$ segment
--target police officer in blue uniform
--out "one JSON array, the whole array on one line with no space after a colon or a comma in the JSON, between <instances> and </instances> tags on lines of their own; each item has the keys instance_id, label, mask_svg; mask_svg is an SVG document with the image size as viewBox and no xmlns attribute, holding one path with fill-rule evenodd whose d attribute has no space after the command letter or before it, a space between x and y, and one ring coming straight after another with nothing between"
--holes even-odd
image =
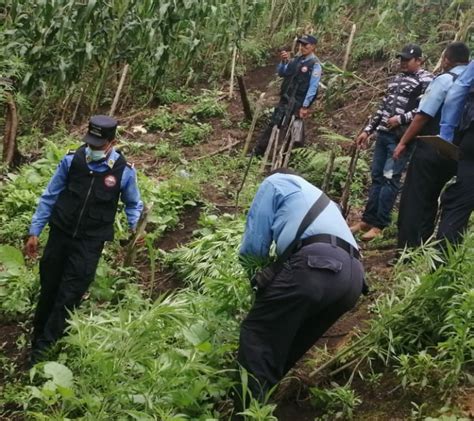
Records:
<instances>
[{"instance_id":1,"label":"police officer in blue uniform","mask_svg":"<svg viewBox=\"0 0 474 421\"><path fill-rule=\"evenodd\" d=\"M474 209L474 61L471 61L464 72L459 76L448 92L441 114L440 136L450 142L454 141L459 144L460 154L456 176L456 182L447 188L441 199L441 216L438 230L437 239L446 240L453 244L459 243L467 228L471 214Z\"/></svg>"},{"instance_id":2,"label":"police officer in blue uniform","mask_svg":"<svg viewBox=\"0 0 474 421\"><path fill-rule=\"evenodd\" d=\"M317 42L316 36L308 35L304 35L297 40L300 50L299 55L292 60L289 60L289 53L283 50L280 54L281 60L277 68L277 73L283 80L280 91L280 101L273 113L270 124L263 133L256 144L255 151L256 155L263 155L266 148L274 125L281 127L285 114L294 115L300 119L304 119L308 117L310 107L316 99L322 70L319 60L314 53ZM301 139L300 144L303 140L304 134Z\"/></svg>"},{"instance_id":3,"label":"police officer in blue uniform","mask_svg":"<svg viewBox=\"0 0 474 421\"><path fill-rule=\"evenodd\" d=\"M446 184L456 173L457 165L455 160L443 156L431 145L424 142L418 141L409 165L401 195L398 222L398 248L402 250L405 246L412 247L417 247L428 240L434 231L436 218L438 211L438 199L443 188ZM398 159L404 154L408 144L418 135L438 135L440 128L441 110L448 91L458 77L465 69L469 60L469 49L463 42L453 42L447 46L443 55L442 63L443 73L439 75L431 82L421 100L416 115L394 151L393 158Z\"/></svg>"},{"instance_id":4,"label":"police officer in blue uniform","mask_svg":"<svg viewBox=\"0 0 474 421\"><path fill-rule=\"evenodd\" d=\"M33 333L31 362L34 363L41 359L45 351L62 336L66 325L67 313L79 305L82 297L93 280L99 259L105 242L114 238L114 223L119 197L124 204L130 230L134 230L139 219L143 207L136 181L136 171L114 147L117 120L107 116L98 115L91 117L87 133L83 140L85 144L76 151L68 153L62 160L40 199L37 209L33 216L25 251L28 256L36 257L39 242L38 238L46 223L50 224L50 234L40 262L40 275L41 291L33 322Z\"/></svg>"},{"instance_id":5,"label":"police officer in blue uniform","mask_svg":"<svg viewBox=\"0 0 474 421\"><path fill-rule=\"evenodd\" d=\"M353 308L363 289L364 275L357 244L338 207L334 202L330 202L303 232L300 245L265 289L258 292L253 306L241 326L238 362L252 374L248 384L255 398L262 398L268 390L280 381L284 376L306 352L344 313ZM289 169L279 169L262 182L252 203L247 219L240 254L244 260L246 256L264 258L268 256L271 244L275 242L277 255L281 255L296 236L297 231L306 214L323 192Z\"/></svg>"}]
</instances>

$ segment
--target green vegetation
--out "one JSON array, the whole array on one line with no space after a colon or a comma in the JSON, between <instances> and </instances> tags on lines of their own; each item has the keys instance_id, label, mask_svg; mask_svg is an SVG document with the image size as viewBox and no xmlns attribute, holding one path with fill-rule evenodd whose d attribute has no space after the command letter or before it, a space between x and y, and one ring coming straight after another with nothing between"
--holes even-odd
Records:
<instances>
[{"instance_id":1,"label":"green vegetation","mask_svg":"<svg viewBox=\"0 0 474 421\"><path fill-rule=\"evenodd\" d=\"M191 146L199 143L205 139L213 130L211 125L206 123L200 123L194 124L184 123L179 135L179 139L181 143L185 146Z\"/></svg>"},{"instance_id":2,"label":"green vegetation","mask_svg":"<svg viewBox=\"0 0 474 421\"><path fill-rule=\"evenodd\" d=\"M249 160L234 151L193 160L195 150L218 130L247 128L249 123L237 121L226 95L234 50L236 75L266 63L278 47L289 48L295 33L314 32L320 40L318 53L324 61L324 86L318 112L317 146L294 150L290 165L337 200L341 197L348 173L352 124L342 128L355 110L344 108L354 95L366 95L369 103L377 100L385 70L368 80L360 72L383 58L390 67L394 51L407 42L420 42L432 69L447 42L456 38L474 44L471 32L474 12L470 1L311 0L141 1L8 0L0 8L0 103L12 97L19 112L18 146L25 159L17 169L1 168L0 189L0 318L20 331L14 344L9 336L0 343L0 416L33 419L201 420L228 419L232 407L228 394L235 385L247 404L243 414L247 420L276 420L274 402L259 403L248 395L246 371L240 373L235 362L239 325L252 301L247 274L263 262L239 262L237 257L247 208L261 180L259 159L253 161L237 207L233 203ZM473 383L474 327L474 236L471 231L462 247L450 251L446 265L437 268L440 257L430 246L408 255L413 263L394 267L394 285L385 281L388 272L368 274L384 284L380 298L368 297L372 319L359 337L331 357L329 348L312 363L316 367L328 360L341 364L317 386L301 386L322 420L356 418L365 398L353 380L358 374L367 386L386 393L386 377L412 401L412 418L421 419L430 415L451 419L445 404L454 405L459 390ZM124 267L124 242L129 234L122 208L115 224L116 240L106 246L95 279L82 306L72 314L69 332L51 352L51 360L26 373L21 366L29 340L30 321L38 287L38 261L24 261L21 250L37 200L66 150L78 146L80 138L67 135L75 123L83 122L92 112L108 113L125 66L130 65L116 111L123 121L118 141L126 153L137 157L139 185L145 203L152 206L143 246L139 246L136 267ZM349 202L353 209L361 206L368 186L370 151L359 155ZM192 234L182 232L186 209L200 206L199 225ZM347 71L338 66L353 23L358 25ZM374 255L393 240L395 224L366 249ZM157 247L171 229L184 244L167 252ZM137 136L128 132L128 121L144 125L150 133ZM165 281L171 277L180 288L159 293ZM345 136L320 126L320 117L328 127L338 127ZM255 90L248 93L253 106L259 93ZM158 105L154 111L142 110L149 104ZM2 113L0 127L10 124ZM39 243L46 244L47 227ZM150 118L138 121L143 112Z\"/></svg>"}]
</instances>

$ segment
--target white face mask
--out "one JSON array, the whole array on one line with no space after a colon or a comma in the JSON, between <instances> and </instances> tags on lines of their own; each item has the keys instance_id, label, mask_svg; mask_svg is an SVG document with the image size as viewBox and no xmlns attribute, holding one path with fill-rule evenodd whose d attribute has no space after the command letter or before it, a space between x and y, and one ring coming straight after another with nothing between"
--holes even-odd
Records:
<instances>
[{"instance_id":1,"label":"white face mask","mask_svg":"<svg viewBox=\"0 0 474 421\"><path fill-rule=\"evenodd\" d=\"M91 149L88 145L87 150L87 154L93 162L94 161L98 161L106 158L108 151L109 147L107 150L95 150Z\"/></svg>"}]
</instances>

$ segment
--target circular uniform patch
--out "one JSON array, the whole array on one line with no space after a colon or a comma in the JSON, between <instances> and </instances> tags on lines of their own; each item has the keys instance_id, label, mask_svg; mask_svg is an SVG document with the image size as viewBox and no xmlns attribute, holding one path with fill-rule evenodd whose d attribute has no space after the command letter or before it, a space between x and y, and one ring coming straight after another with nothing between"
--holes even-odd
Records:
<instances>
[{"instance_id":1,"label":"circular uniform patch","mask_svg":"<svg viewBox=\"0 0 474 421\"><path fill-rule=\"evenodd\" d=\"M114 187L117 183L117 180L115 176L113 175L107 175L109 176L105 177L104 182L105 186L110 188Z\"/></svg>"},{"instance_id":2,"label":"circular uniform patch","mask_svg":"<svg viewBox=\"0 0 474 421\"><path fill-rule=\"evenodd\" d=\"M301 68L301 72L306 73L308 71L308 67L306 66L304 66Z\"/></svg>"}]
</instances>

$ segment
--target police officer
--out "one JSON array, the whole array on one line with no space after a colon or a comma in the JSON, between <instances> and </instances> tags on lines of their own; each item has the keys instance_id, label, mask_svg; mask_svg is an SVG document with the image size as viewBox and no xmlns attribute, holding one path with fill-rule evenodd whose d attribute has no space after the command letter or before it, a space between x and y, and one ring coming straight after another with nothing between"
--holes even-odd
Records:
<instances>
[{"instance_id":1,"label":"police officer","mask_svg":"<svg viewBox=\"0 0 474 421\"><path fill-rule=\"evenodd\" d=\"M255 398L262 398L268 390L278 382L339 317L353 307L362 291L364 272L359 257L358 247L337 205L328 200L328 204L303 233L301 247L294 252L281 270L264 290L258 292L253 306L241 326L238 362L252 374L248 384ZM275 241L277 254L281 255L295 237L299 226L308 211L323 192L289 169L279 169L263 181L258 190L249 211L240 252L241 257L264 258L268 256L271 244Z\"/></svg>"},{"instance_id":2,"label":"police officer","mask_svg":"<svg viewBox=\"0 0 474 421\"><path fill-rule=\"evenodd\" d=\"M34 318L31 363L33 364L43 357L45 351L62 336L66 325L67 312L78 306L94 277L98 262L105 242L113 239L114 233L113 226L119 199L123 200L130 230L134 230L140 216L143 206L137 185L135 170L114 147L117 120L107 116L97 115L91 117L87 133L83 140L85 144L76 151L68 153L62 160L40 199L37 209L33 216L25 251L29 257L36 257L39 242L38 238L47 222L50 226L50 234L40 262L40 275L41 291Z\"/></svg>"},{"instance_id":3,"label":"police officer","mask_svg":"<svg viewBox=\"0 0 474 421\"><path fill-rule=\"evenodd\" d=\"M300 119L304 119L308 117L310 107L315 100L317 95L318 87L322 72L319 60L314 53L316 48L317 40L313 35L304 35L297 39L299 47L299 54L294 59L290 60L288 51L282 51L280 54L281 61L278 65L277 70L278 74L283 80L280 91L280 101L273 113L270 125L266 129L259 139L255 148L256 155L263 155L266 148L274 125L280 127L286 114L293 115ZM303 143L303 137L297 143Z\"/></svg>"},{"instance_id":4,"label":"police officer","mask_svg":"<svg viewBox=\"0 0 474 421\"><path fill-rule=\"evenodd\" d=\"M400 200L398 223L398 248L402 249L406 246L411 247L418 247L433 234L438 207L438 198L444 186L456 173L456 161L441 155L432 145L418 141L414 152L409 164ZM408 145L418 134L425 135L437 135L440 130L441 109L449 89L456 79L465 69L469 60L469 49L463 42L453 42L447 46L443 55L442 62L443 73L436 77L430 84L420 102L416 115L394 151L393 158L398 159L403 156Z\"/></svg>"},{"instance_id":5,"label":"police officer","mask_svg":"<svg viewBox=\"0 0 474 421\"><path fill-rule=\"evenodd\" d=\"M460 151L460 155L456 177L456 182L448 187L441 198L441 216L438 230L437 239L446 240L453 244L457 244L466 230L470 216L474 208L474 61L471 61L466 69L457 79L448 92L442 111L440 136L447 141L455 140L455 131L457 127L457 134Z\"/></svg>"}]
</instances>

